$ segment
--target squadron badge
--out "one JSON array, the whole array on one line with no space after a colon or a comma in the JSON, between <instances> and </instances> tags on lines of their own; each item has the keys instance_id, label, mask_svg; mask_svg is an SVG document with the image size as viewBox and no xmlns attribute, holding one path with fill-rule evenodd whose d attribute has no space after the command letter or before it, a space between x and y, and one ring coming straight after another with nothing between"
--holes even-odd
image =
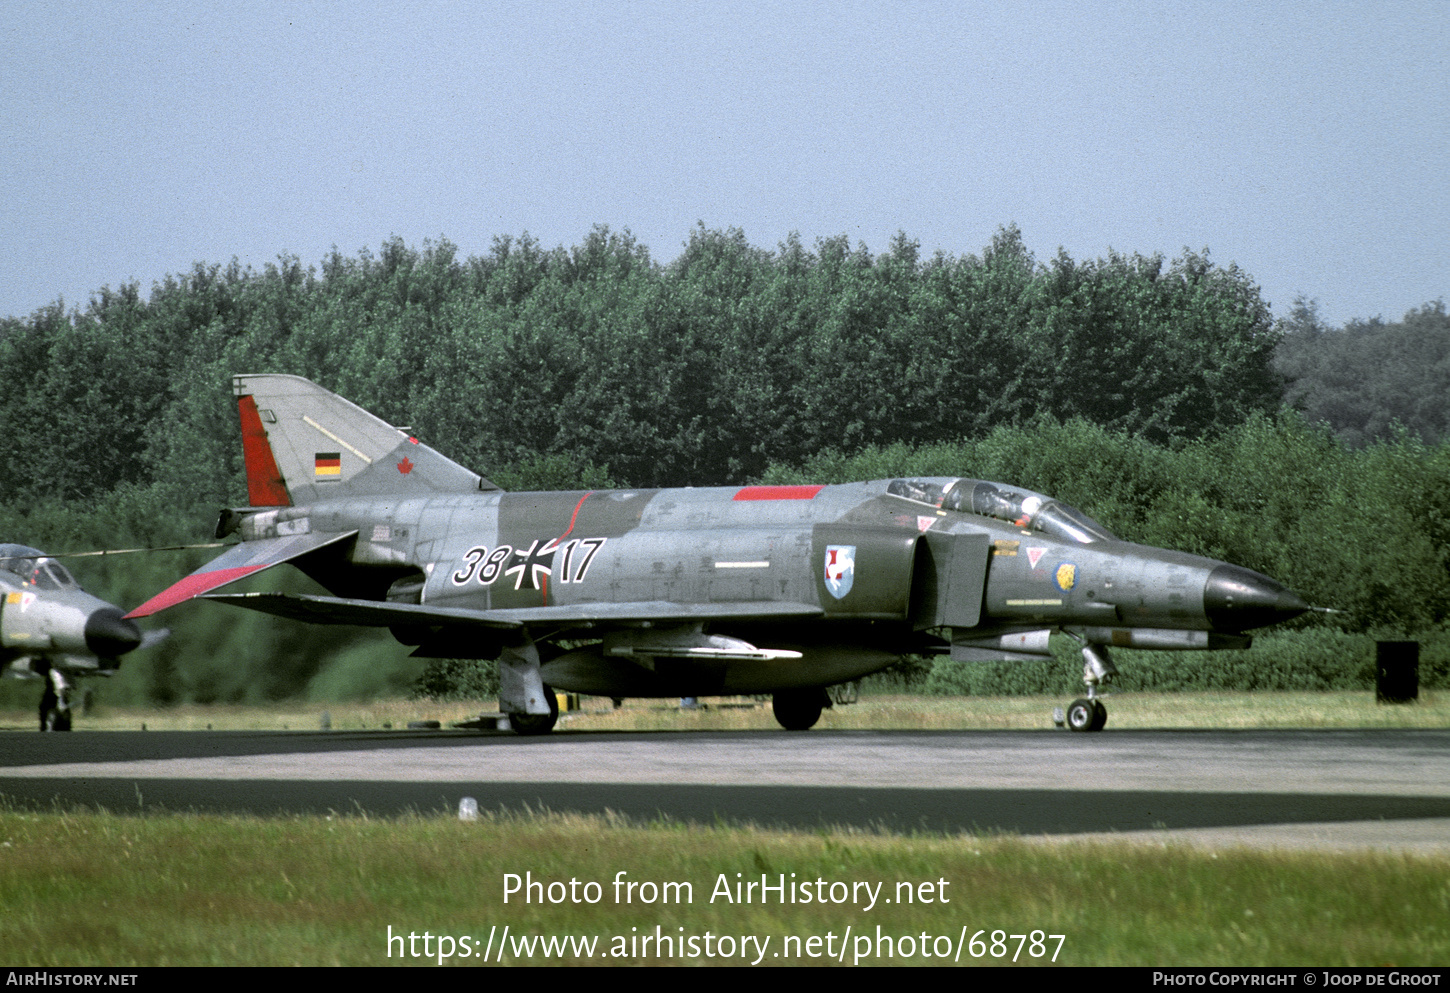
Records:
<instances>
[{"instance_id":1,"label":"squadron badge","mask_svg":"<svg viewBox=\"0 0 1450 993\"><path fill-rule=\"evenodd\" d=\"M826 547L824 576L827 589L834 598L841 599L851 591L854 579L854 557L857 546L845 545L830 545Z\"/></svg>"}]
</instances>

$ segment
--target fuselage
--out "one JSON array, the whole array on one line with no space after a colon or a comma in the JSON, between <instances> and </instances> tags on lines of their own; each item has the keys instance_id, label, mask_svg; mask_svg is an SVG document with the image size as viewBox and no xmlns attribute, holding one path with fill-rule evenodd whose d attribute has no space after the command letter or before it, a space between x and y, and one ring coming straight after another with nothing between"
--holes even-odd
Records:
<instances>
[{"instance_id":1,"label":"fuselage","mask_svg":"<svg viewBox=\"0 0 1450 993\"><path fill-rule=\"evenodd\" d=\"M1241 631L1300 613L1303 602L1266 576L1200 556L1119 541L1089 518L1038 495L972 480L936 478L815 486L769 486L526 493L482 492L402 499L352 498L253 514L242 526L244 539L314 531L359 533L337 568L308 570L340 595L483 610L664 601L677 604L784 603L818 606L818 618L773 624L768 618L706 625L711 630L841 651L854 645L871 651L870 667L879 668L901 653L942 650L954 640L1037 630L1073 630L1093 642L1127 647L1206 648L1230 644ZM961 495L971 486L990 488L984 501ZM373 588L364 591L358 577L371 575Z\"/></svg>"}]
</instances>

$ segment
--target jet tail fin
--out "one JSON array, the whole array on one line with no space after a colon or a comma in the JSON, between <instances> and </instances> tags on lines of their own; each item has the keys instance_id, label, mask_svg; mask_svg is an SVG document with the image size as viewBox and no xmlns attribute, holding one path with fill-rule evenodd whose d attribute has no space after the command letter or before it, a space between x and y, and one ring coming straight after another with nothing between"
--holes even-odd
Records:
<instances>
[{"instance_id":1,"label":"jet tail fin","mask_svg":"<svg viewBox=\"0 0 1450 993\"><path fill-rule=\"evenodd\" d=\"M238 400L250 504L255 507L303 505L337 496L419 494L435 492L473 492L497 487L353 403L301 377L277 374L234 375L233 388Z\"/></svg>"}]
</instances>

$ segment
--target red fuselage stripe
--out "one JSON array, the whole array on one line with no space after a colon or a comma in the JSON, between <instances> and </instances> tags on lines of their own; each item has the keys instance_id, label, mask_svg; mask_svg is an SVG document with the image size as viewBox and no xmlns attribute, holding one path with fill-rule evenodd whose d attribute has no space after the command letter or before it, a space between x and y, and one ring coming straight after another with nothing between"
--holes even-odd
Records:
<instances>
[{"instance_id":1,"label":"red fuselage stripe","mask_svg":"<svg viewBox=\"0 0 1450 993\"><path fill-rule=\"evenodd\" d=\"M820 485L789 485L787 486L753 486L741 488L732 498L737 501L780 500L812 500L824 486Z\"/></svg>"}]
</instances>

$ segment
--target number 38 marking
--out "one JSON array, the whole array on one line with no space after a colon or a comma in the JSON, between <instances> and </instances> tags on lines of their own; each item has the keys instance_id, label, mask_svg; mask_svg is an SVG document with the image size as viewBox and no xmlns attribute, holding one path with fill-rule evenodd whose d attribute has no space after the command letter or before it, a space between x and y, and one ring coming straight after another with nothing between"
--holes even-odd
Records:
<instances>
[{"instance_id":1,"label":"number 38 marking","mask_svg":"<svg viewBox=\"0 0 1450 993\"><path fill-rule=\"evenodd\" d=\"M453 585L462 586L475 579L481 585L491 585L502 574L519 574L517 586L522 584L526 571L531 577L536 574L553 575L555 556L562 553L558 582L563 583L577 583L584 579L598 551L607 542L606 538L572 539L561 546L553 539L540 548L537 540L525 551L518 551L510 544L499 545L490 552L487 546L474 546L465 553L462 566L450 576Z\"/></svg>"}]
</instances>

